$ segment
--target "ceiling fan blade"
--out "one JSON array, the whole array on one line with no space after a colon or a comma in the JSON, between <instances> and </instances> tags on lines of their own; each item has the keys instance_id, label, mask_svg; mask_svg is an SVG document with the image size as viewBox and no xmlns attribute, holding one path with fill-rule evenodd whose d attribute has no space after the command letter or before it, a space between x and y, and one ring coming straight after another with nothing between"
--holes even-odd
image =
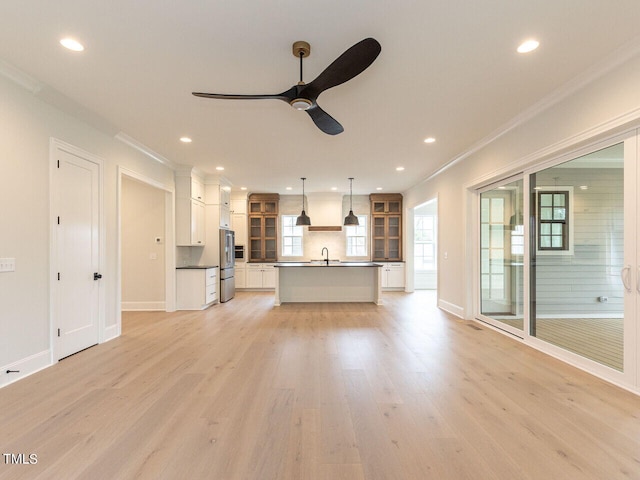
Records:
<instances>
[{"instance_id":1,"label":"ceiling fan blade","mask_svg":"<svg viewBox=\"0 0 640 480\"><path fill-rule=\"evenodd\" d=\"M372 64L381 51L381 45L374 38L367 38L357 43L348 49L332 63L315 79L307 85L303 90L305 96L315 98L325 90L341 84L353 78L361 73Z\"/></svg>"},{"instance_id":2,"label":"ceiling fan blade","mask_svg":"<svg viewBox=\"0 0 640 480\"><path fill-rule=\"evenodd\" d=\"M316 104L307 110L306 111L312 119L316 126L325 133L331 135L336 135L345 131L341 124L332 117Z\"/></svg>"},{"instance_id":3,"label":"ceiling fan blade","mask_svg":"<svg viewBox=\"0 0 640 480\"><path fill-rule=\"evenodd\" d=\"M295 98L296 94L296 88L295 86L290 89L280 94L260 94L256 95L248 94L249 95L241 94L238 95L234 94L222 94L198 92L192 92L193 95L198 97L218 99L244 100L267 99L275 99L289 102Z\"/></svg>"}]
</instances>

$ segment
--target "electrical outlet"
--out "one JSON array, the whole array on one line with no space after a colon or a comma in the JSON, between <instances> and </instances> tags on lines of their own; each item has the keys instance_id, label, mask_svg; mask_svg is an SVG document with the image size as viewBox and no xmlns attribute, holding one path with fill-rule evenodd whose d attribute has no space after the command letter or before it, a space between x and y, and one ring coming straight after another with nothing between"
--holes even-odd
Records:
<instances>
[{"instance_id":1,"label":"electrical outlet","mask_svg":"<svg viewBox=\"0 0 640 480\"><path fill-rule=\"evenodd\" d=\"M598 301L602 303L607 303L608 301L608 297L606 296L600 296L599 298L598 296Z\"/></svg>"},{"instance_id":2,"label":"electrical outlet","mask_svg":"<svg viewBox=\"0 0 640 480\"><path fill-rule=\"evenodd\" d=\"M14 272L15 270L15 258L0 258L0 272Z\"/></svg>"}]
</instances>

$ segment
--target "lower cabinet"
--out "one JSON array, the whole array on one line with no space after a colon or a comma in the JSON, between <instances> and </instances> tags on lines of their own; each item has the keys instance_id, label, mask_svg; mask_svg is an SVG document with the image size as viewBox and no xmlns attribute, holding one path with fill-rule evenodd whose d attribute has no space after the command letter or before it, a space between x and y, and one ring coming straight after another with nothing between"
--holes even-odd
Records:
<instances>
[{"instance_id":1,"label":"lower cabinet","mask_svg":"<svg viewBox=\"0 0 640 480\"><path fill-rule=\"evenodd\" d=\"M271 263L248 263L246 266L246 288L251 289L275 289L275 266Z\"/></svg>"},{"instance_id":2,"label":"lower cabinet","mask_svg":"<svg viewBox=\"0 0 640 480\"><path fill-rule=\"evenodd\" d=\"M210 268L181 268L177 269L176 281L177 285L177 310L202 310L210 306L218 301L218 267Z\"/></svg>"},{"instance_id":3,"label":"lower cabinet","mask_svg":"<svg viewBox=\"0 0 640 480\"><path fill-rule=\"evenodd\" d=\"M235 265L235 285L236 289L242 289L246 288L246 264L243 262L236 262Z\"/></svg>"},{"instance_id":4,"label":"lower cabinet","mask_svg":"<svg viewBox=\"0 0 640 480\"><path fill-rule=\"evenodd\" d=\"M389 290L400 290L405 288L405 264L400 262L392 263L377 262L382 265L381 272L381 288Z\"/></svg>"}]
</instances>

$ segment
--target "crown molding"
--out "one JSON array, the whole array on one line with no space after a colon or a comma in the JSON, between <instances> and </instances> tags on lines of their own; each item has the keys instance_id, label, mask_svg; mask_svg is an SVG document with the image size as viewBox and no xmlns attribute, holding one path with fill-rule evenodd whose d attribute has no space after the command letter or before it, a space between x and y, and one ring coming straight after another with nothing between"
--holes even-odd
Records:
<instances>
[{"instance_id":1,"label":"crown molding","mask_svg":"<svg viewBox=\"0 0 640 480\"><path fill-rule=\"evenodd\" d=\"M0 74L12 81L19 86L27 90L33 94L37 94L43 89L43 84L34 78L20 70L16 67L1 59L0 60Z\"/></svg>"},{"instance_id":2,"label":"crown molding","mask_svg":"<svg viewBox=\"0 0 640 480\"><path fill-rule=\"evenodd\" d=\"M175 170L179 167L176 164L151 149L123 132L118 132L115 136L116 139L129 146L135 149L144 154L150 158L174 170Z\"/></svg>"}]
</instances>

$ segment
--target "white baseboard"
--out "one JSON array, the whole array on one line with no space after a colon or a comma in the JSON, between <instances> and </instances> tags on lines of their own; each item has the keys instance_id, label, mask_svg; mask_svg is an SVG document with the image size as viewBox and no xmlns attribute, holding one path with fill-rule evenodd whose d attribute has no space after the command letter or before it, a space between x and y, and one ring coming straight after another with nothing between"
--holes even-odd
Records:
<instances>
[{"instance_id":1,"label":"white baseboard","mask_svg":"<svg viewBox=\"0 0 640 480\"><path fill-rule=\"evenodd\" d=\"M166 303L163 301L157 301L155 302L121 302L121 311L166 311Z\"/></svg>"},{"instance_id":2,"label":"white baseboard","mask_svg":"<svg viewBox=\"0 0 640 480\"><path fill-rule=\"evenodd\" d=\"M445 301L439 298L438 303L438 307L443 310L459 318L464 319L464 309L461 307L451 303Z\"/></svg>"},{"instance_id":3,"label":"white baseboard","mask_svg":"<svg viewBox=\"0 0 640 480\"><path fill-rule=\"evenodd\" d=\"M119 336L118 325L116 324L111 326L105 327L104 332L104 342L111 340L118 337Z\"/></svg>"},{"instance_id":4,"label":"white baseboard","mask_svg":"<svg viewBox=\"0 0 640 480\"><path fill-rule=\"evenodd\" d=\"M0 388L26 377L52 365L51 358L51 350L45 350L15 362L0 367ZM6 373L8 370L17 370L17 373Z\"/></svg>"}]
</instances>

